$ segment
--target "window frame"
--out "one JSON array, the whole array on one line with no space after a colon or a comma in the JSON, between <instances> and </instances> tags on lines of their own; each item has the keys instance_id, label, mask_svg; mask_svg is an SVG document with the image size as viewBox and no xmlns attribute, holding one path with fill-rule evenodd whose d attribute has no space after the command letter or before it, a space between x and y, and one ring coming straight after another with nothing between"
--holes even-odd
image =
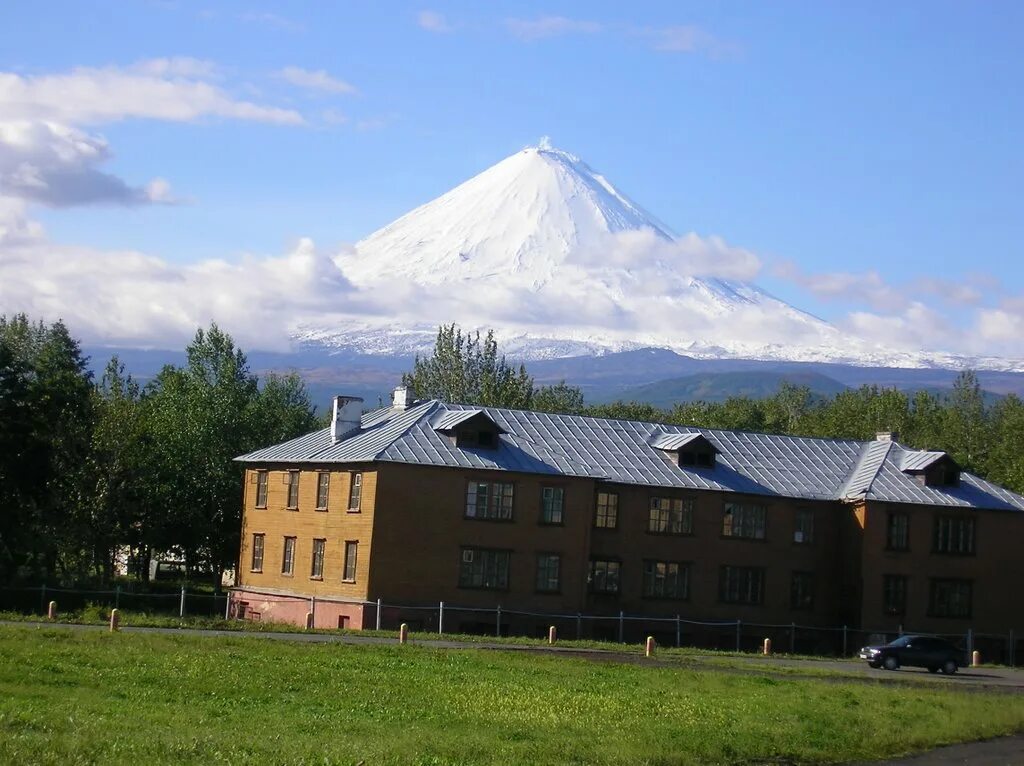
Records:
<instances>
[{"instance_id":1,"label":"window frame","mask_svg":"<svg viewBox=\"0 0 1024 766\"><path fill-rule=\"evenodd\" d=\"M592 557L589 562L589 572L587 585L588 593L600 596L620 596L622 589L622 561L616 558L608 558ZM614 568L614 587L609 587L608 583ZM603 573L598 578L598 570L603 568ZM600 578L601 587L596 586Z\"/></svg>"},{"instance_id":2,"label":"window frame","mask_svg":"<svg viewBox=\"0 0 1024 766\"><path fill-rule=\"evenodd\" d=\"M882 615L893 617L902 617L906 615L907 599L909 588L909 576L902 574L883 574L882 587ZM898 598L891 598L894 594L898 593ZM892 587L899 583L899 588Z\"/></svg>"},{"instance_id":3,"label":"window frame","mask_svg":"<svg viewBox=\"0 0 1024 766\"><path fill-rule=\"evenodd\" d=\"M762 504L745 502L725 501L723 506L722 519L721 537L725 539L759 541L767 541L768 512L768 505ZM753 524L745 517L752 512L756 512ZM753 527L753 534L745 534L744 532L748 525ZM738 514L741 518L738 526L736 520ZM756 515L760 515L760 523L758 523ZM740 529L737 533L737 525Z\"/></svg>"},{"instance_id":4,"label":"window frame","mask_svg":"<svg viewBox=\"0 0 1024 766\"><path fill-rule=\"evenodd\" d=\"M565 522L565 490L564 486L554 485L544 485L541 489L541 505L540 524L546 526L564 526ZM548 500L548 493L551 493L552 501L550 506ZM554 499L557 495L558 500L557 507L555 509Z\"/></svg>"},{"instance_id":5,"label":"window frame","mask_svg":"<svg viewBox=\"0 0 1024 766\"><path fill-rule=\"evenodd\" d=\"M719 602L724 604L758 606L764 604L765 595L766 567L730 565L721 565L719 569ZM747 582L737 581L735 589L731 588L730 574L736 574ZM747 591L748 597L744 598L740 596L740 591ZM734 589L737 594L736 598L729 597ZM753 598L749 598L750 592L756 590ZM751 588L756 583L757 588ZM756 574L756 582L754 578Z\"/></svg>"},{"instance_id":6,"label":"window frame","mask_svg":"<svg viewBox=\"0 0 1024 766\"><path fill-rule=\"evenodd\" d=\"M464 510L463 518L467 520L502 523L509 523L514 522L515 498L515 482L509 482L478 480L468 480L466 486ZM480 498L482 493L485 497L482 515L479 511L481 507ZM487 487L486 492L480 493L480 487ZM472 505L470 501L471 495L473 499Z\"/></svg>"},{"instance_id":7,"label":"window frame","mask_svg":"<svg viewBox=\"0 0 1024 766\"><path fill-rule=\"evenodd\" d=\"M618 529L619 492L607 492L597 491L595 501L595 512L593 524L595 529L614 530ZM602 496L606 499L602 507ZM612 523L608 524L607 522L610 517ZM607 502L614 497L614 502ZM601 524L603 518L605 523Z\"/></svg>"},{"instance_id":8,"label":"window frame","mask_svg":"<svg viewBox=\"0 0 1024 766\"><path fill-rule=\"evenodd\" d=\"M297 537L285 535L283 540L281 572L282 576L293 577L294 573L295 560L297 555Z\"/></svg>"},{"instance_id":9,"label":"window frame","mask_svg":"<svg viewBox=\"0 0 1024 766\"><path fill-rule=\"evenodd\" d=\"M509 590L509 584L511 580L511 557L512 551L509 549L464 545L460 549L457 588L469 590L480 590L504 592ZM472 560L467 562L465 554L471 550L473 554ZM480 573L475 571L479 565ZM488 577L493 575L493 580ZM492 559L488 563L487 558ZM479 584L474 581L479 580Z\"/></svg>"},{"instance_id":10,"label":"window frame","mask_svg":"<svg viewBox=\"0 0 1024 766\"><path fill-rule=\"evenodd\" d=\"M299 507L301 476L301 471L297 469L289 469L287 480L286 510L293 511L298 511Z\"/></svg>"},{"instance_id":11,"label":"window frame","mask_svg":"<svg viewBox=\"0 0 1024 766\"><path fill-rule=\"evenodd\" d=\"M349 480L350 484L347 513L356 513L361 512L361 508L363 481L363 471L354 471L350 473Z\"/></svg>"},{"instance_id":12,"label":"window frame","mask_svg":"<svg viewBox=\"0 0 1024 766\"><path fill-rule=\"evenodd\" d=\"M943 619L972 619L973 609L973 579L961 578L938 577L929 579L928 617ZM938 597L940 587L957 586L966 588L966 608L959 613L955 613L951 608L953 604L947 592L947 601L943 609L939 609Z\"/></svg>"},{"instance_id":13,"label":"window frame","mask_svg":"<svg viewBox=\"0 0 1024 766\"><path fill-rule=\"evenodd\" d=\"M910 514L903 511L887 511L886 530L886 550L894 552L910 552ZM896 522L903 522L901 530ZM901 545L898 537L903 539Z\"/></svg>"},{"instance_id":14,"label":"window frame","mask_svg":"<svg viewBox=\"0 0 1024 766\"><path fill-rule=\"evenodd\" d=\"M641 596L645 599L656 600L689 601L690 597L690 562L649 559L643 559ZM669 578L669 571L670 567L675 567L675 587L672 593L668 592L667 585ZM658 575L656 570L658 566L665 567L665 573L660 577L663 584L660 594L655 586L658 581Z\"/></svg>"},{"instance_id":15,"label":"window frame","mask_svg":"<svg viewBox=\"0 0 1024 766\"><path fill-rule=\"evenodd\" d=\"M814 571L800 570L793 570L791 574L790 597L790 610L811 612L815 611L817 584L817 579Z\"/></svg>"},{"instance_id":16,"label":"window frame","mask_svg":"<svg viewBox=\"0 0 1024 766\"><path fill-rule=\"evenodd\" d=\"M316 511L325 512L329 510L330 482L331 475L329 471L322 470L317 472L317 491L315 509Z\"/></svg>"},{"instance_id":17,"label":"window frame","mask_svg":"<svg viewBox=\"0 0 1024 766\"><path fill-rule=\"evenodd\" d=\"M267 507L269 480L269 470L256 470L256 492L254 505L254 509L265 510Z\"/></svg>"},{"instance_id":18,"label":"window frame","mask_svg":"<svg viewBox=\"0 0 1024 766\"><path fill-rule=\"evenodd\" d=\"M940 555L955 556L976 556L976 521L975 517L951 514L937 514L934 520L932 553ZM965 545L964 528L967 532ZM944 535L942 527L946 527Z\"/></svg>"},{"instance_id":19,"label":"window frame","mask_svg":"<svg viewBox=\"0 0 1024 766\"><path fill-rule=\"evenodd\" d=\"M342 582L351 584L357 582L358 552L359 540L347 540L344 543L343 556Z\"/></svg>"},{"instance_id":20,"label":"window frame","mask_svg":"<svg viewBox=\"0 0 1024 766\"><path fill-rule=\"evenodd\" d=\"M813 508L799 508L795 510L794 521L793 543L796 545L813 545L815 538L815 525L816 515ZM796 539L799 534L801 539Z\"/></svg>"},{"instance_id":21,"label":"window frame","mask_svg":"<svg viewBox=\"0 0 1024 766\"><path fill-rule=\"evenodd\" d=\"M660 495L653 495L649 497L648 510L648 520L646 530L647 534L673 536L693 536L694 514L696 503L694 497L675 497ZM658 525L664 524L664 529L655 529L655 514L659 515ZM673 518L678 512L678 531L674 530ZM668 503L667 507L658 507L659 503Z\"/></svg>"},{"instance_id":22,"label":"window frame","mask_svg":"<svg viewBox=\"0 0 1024 766\"><path fill-rule=\"evenodd\" d=\"M535 592L545 594L556 594L561 593L561 575L562 571L561 562L562 555L557 552L539 552L536 557L535 584ZM551 560L554 560L554 577L552 578L550 570ZM554 587L550 587L553 579ZM543 563L549 564L546 568ZM546 573L546 577L541 576Z\"/></svg>"},{"instance_id":23,"label":"window frame","mask_svg":"<svg viewBox=\"0 0 1024 766\"><path fill-rule=\"evenodd\" d=\"M324 563L326 548L326 538L314 538L312 542L312 546L310 570L310 579L315 580L323 580Z\"/></svg>"},{"instance_id":24,"label":"window frame","mask_svg":"<svg viewBox=\"0 0 1024 766\"><path fill-rule=\"evenodd\" d=\"M252 533L252 548L250 560L250 572L255 573L262 573L265 556L265 533Z\"/></svg>"}]
</instances>

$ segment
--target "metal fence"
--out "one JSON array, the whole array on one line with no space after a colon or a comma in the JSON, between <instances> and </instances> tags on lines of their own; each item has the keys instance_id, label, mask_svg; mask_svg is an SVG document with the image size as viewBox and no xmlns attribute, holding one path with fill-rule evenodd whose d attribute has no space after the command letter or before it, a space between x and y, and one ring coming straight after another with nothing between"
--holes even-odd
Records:
<instances>
[{"instance_id":1,"label":"metal fence","mask_svg":"<svg viewBox=\"0 0 1024 766\"><path fill-rule=\"evenodd\" d=\"M112 588L72 588L48 585L0 587L0 610L31 614L36 613L46 615L50 601L57 601L60 613L80 612L91 607L112 608L163 616L225 618L228 600L228 593L213 594L182 586L178 590L146 591L116 585Z\"/></svg>"},{"instance_id":2,"label":"metal fence","mask_svg":"<svg viewBox=\"0 0 1024 766\"><path fill-rule=\"evenodd\" d=\"M435 605L387 603L381 600L358 602L378 630L397 630L400 624L407 623L411 630L425 632L545 638L553 625L561 639L638 643L652 635L660 646L689 647L759 653L766 638L771 640L774 652L846 658L855 654L861 646L884 642L909 633L940 636L963 648L966 660L977 649L985 662L1012 665L1024 660L1024 641L1011 630L1004 634L978 633L968 626L963 632L938 634L914 630L914 625L901 625L896 629L747 622L741 619L703 620L678 615L592 614L513 610L501 607L470 607L439 602ZM93 606L168 616L223 618L236 617L234 601L228 593L213 594L183 587L175 591L145 591L117 586L112 589L81 589L45 585L0 587L0 610L46 615L50 600L57 601L61 613L78 612ZM261 595L260 600L296 603L296 597ZM316 602L332 602L336 600L316 597L309 599L311 612L316 610Z\"/></svg>"}]
</instances>

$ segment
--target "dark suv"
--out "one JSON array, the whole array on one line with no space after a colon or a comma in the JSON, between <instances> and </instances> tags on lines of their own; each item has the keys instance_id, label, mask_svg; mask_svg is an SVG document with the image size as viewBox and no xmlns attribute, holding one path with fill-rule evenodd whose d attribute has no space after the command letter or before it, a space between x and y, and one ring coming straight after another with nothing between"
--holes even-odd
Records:
<instances>
[{"instance_id":1,"label":"dark suv","mask_svg":"<svg viewBox=\"0 0 1024 766\"><path fill-rule=\"evenodd\" d=\"M885 645L868 646L861 649L859 657L868 661L869 665L874 668L883 667L888 670L895 670L904 665L927 668L932 674L940 670L946 674L954 674L960 666L964 653L948 641L934 637L905 635Z\"/></svg>"}]
</instances>

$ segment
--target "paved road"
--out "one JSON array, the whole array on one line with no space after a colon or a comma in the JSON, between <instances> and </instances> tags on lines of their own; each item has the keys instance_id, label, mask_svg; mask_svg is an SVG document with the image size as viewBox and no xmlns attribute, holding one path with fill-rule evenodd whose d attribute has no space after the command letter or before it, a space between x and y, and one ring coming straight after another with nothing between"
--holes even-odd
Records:
<instances>
[{"instance_id":1,"label":"paved road","mask_svg":"<svg viewBox=\"0 0 1024 766\"><path fill-rule=\"evenodd\" d=\"M887 761L857 764L851 766L1021 766L1024 762L1024 734L985 741L948 746L904 758Z\"/></svg>"}]
</instances>

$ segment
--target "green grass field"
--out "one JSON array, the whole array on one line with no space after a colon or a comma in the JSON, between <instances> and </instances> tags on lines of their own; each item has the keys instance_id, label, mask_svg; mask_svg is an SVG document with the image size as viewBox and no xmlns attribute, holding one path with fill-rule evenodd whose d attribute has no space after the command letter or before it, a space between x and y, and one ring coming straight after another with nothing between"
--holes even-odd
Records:
<instances>
[{"instance_id":1,"label":"green grass field","mask_svg":"<svg viewBox=\"0 0 1024 766\"><path fill-rule=\"evenodd\" d=\"M490 651L450 651L421 647L304 644L239 637L213 638L0 627L0 761L7 763L270 763L553 764L819 763L886 757L950 742L988 737L1024 730L1024 697L800 679L771 678Z\"/></svg>"}]
</instances>

